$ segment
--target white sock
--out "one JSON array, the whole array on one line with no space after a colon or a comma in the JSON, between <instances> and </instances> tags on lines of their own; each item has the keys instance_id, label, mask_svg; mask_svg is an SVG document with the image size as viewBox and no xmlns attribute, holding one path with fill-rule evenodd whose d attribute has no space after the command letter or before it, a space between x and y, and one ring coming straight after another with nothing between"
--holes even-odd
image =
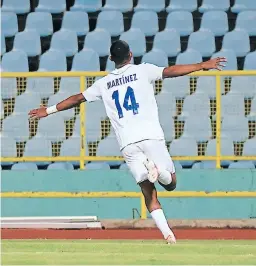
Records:
<instances>
[{"instance_id":1,"label":"white sock","mask_svg":"<svg viewBox=\"0 0 256 266\"><path fill-rule=\"evenodd\" d=\"M159 180L160 182L165 185L169 185L172 181L172 177L170 172L166 170L162 170L160 171Z\"/></svg>"},{"instance_id":2,"label":"white sock","mask_svg":"<svg viewBox=\"0 0 256 266\"><path fill-rule=\"evenodd\" d=\"M157 209L153 211L152 210L151 215L157 226L162 233L165 239L170 235L172 234L172 232L168 224L162 209Z\"/></svg>"}]
</instances>

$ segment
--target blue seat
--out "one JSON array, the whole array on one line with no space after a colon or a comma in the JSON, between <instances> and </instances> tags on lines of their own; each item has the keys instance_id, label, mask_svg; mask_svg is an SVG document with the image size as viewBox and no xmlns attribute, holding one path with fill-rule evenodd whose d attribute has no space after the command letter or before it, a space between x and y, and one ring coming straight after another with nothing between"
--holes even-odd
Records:
<instances>
[{"instance_id":1,"label":"blue seat","mask_svg":"<svg viewBox=\"0 0 256 266\"><path fill-rule=\"evenodd\" d=\"M255 121L256 123L256 97L254 97L251 103L251 108L250 113L247 117L249 121Z\"/></svg>"},{"instance_id":2,"label":"blue seat","mask_svg":"<svg viewBox=\"0 0 256 266\"><path fill-rule=\"evenodd\" d=\"M2 100L2 97L0 100L0 106L1 104L0 108L1 114L0 115L0 119L3 119L4 117L4 104Z\"/></svg>"},{"instance_id":3,"label":"blue seat","mask_svg":"<svg viewBox=\"0 0 256 266\"><path fill-rule=\"evenodd\" d=\"M60 93L65 93L71 95L77 94L81 92L80 87L80 79L75 77L64 77L62 78L61 78L59 90Z\"/></svg>"},{"instance_id":4,"label":"blue seat","mask_svg":"<svg viewBox=\"0 0 256 266\"><path fill-rule=\"evenodd\" d=\"M11 37L15 35L18 31L18 23L16 14L11 12L1 12L1 31L5 37Z\"/></svg>"},{"instance_id":5,"label":"blue seat","mask_svg":"<svg viewBox=\"0 0 256 266\"><path fill-rule=\"evenodd\" d=\"M124 163L120 165L119 170L128 170L129 169L126 163Z\"/></svg>"},{"instance_id":6,"label":"blue seat","mask_svg":"<svg viewBox=\"0 0 256 266\"><path fill-rule=\"evenodd\" d=\"M240 115L241 116L226 116L223 118L222 125L222 133L230 138L231 138L232 141L237 142L242 142L246 140L249 136L249 132L248 121L245 117Z\"/></svg>"},{"instance_id":7,"label":"blue seat","mask_svg":"<svg viewBox=\"0 0 256 266\"><path fill-rule=\"evenodd\" d=\"M241 57L246 56L246 55L250 50L250 41L249 36L247 32L242 30L236 30L226 33L223 39L222 49L228 49L233 50L236 54L237 57Z\"/></svg>"},{"instance_id":8,"label":"blue seat","mask_svg":"<svg viewBox=\"0 0 256 266\"><path fill-rule=\"evenodd\" d=\"M216 162L214 161L201 161L203 162L198 162L194 164L193 163L192 169L215 169L216 167Z\"/></svg>"},{"instance_id":9,"label":"blue seat","mask_svg":"<svg viewBox=\"0 0 256 266\"><path fill-rule=\"evenodd\" d=\"M15 102L14 110L13 112L15 115L20 114L27 115L30 110L40 106L41 102L41 100L40 96L36 93L30 93L26 92L16 97Z\"/></svg>"},{"instance_id":10,"label":"blue seat","mask_svg":"<svg viewBox=\"0 0 256 266\"><path fill-rule=\"evenodd\" d=\"M177 64L193 64L202 62L202 57L201 53L195 50L189 49L188 48L185 52L181 53L177 56L176 63Z\"/></svg>"},{"instance_id":11,"label":"blue seat","mask_svg":"<svg viewBox=\"0 0 256 266\"><path fill-rule=\"evenodd\" d=\"M74 170L74 167L72 163L68 162L57 162L50 164L47 168L47 170Z\"/></svg>"},{"instance_id":12,"label":"blue seat","mask_svg":"<svg viewBox=\"0 0 256 266\"><path fill-rule=\"evenodd\" d=\"M110 167L108 163L104 162L93 162L86 164L85 169L86 170L110 170Z\"/></svg>"},{"instance_id":13,"label":"blue seat","mask_svg":"<svg viewBox=\"0 0 256 266\"><path fill-rule=\"evenodd\" d=\"M40 55L41 53L41 42L39 34L35 31L22 31L24 32L20 32L15 35L13 50L19 50L24 51L27 55L31 57Z\"/></svg>"},{"instance_id":14,"label":"blue seat","mask_svg":"<svg viewBox=\"0 0 256 266\"><path fill-rule=\"evenodd\" d=\"M167 17L166 26L165 25L165 30L173 30L177 31L180 35L181 36L187 36L191 34L194 30L193 21L193 17L191 13L187 11L173 11L175 12L171 12Z\"/></svg>"},{"instance_id":15,"label":"blue seat","mask_svg":"<svg viewBox=\"0 0 256 266\"><path fill-rule=\"evenodd\" d=\"M89 31L89 20L88 15L86 12L78 11L74 12L72 11L68 11L70 12L65 12L63 18L62 23L61 30L66 30L73 31L78 35L76 36L81 36L86 35Z\"/></svg>"},{"instance_id":16,"label":"blue seat","mask_svg":"<svg viewBox=\"0 0 256 266\"><path fill-rule=\"evenodd\" d=\"M75 11L80 11L91 12L95 12L100 10L102 6L102 1L100 0L75 0L75 1L74 5L70 8L70 10Z\"/></svg>"},{"instance_id":17,"label":"blue seat","mask_svg":"<svg viewBox=\"0 0 256 266\"><path fill-rule=\"evenodd\" d=\"M104 120L108 117L107 116L106 111L104 105L101 101L94 101L96 102L87 103L86 106L86 118L93 117L96 121L97 119Z\"/></svg>"},{"instance_id":18,"label":"blue seat","mask_svg":"<svg viewBox=\"0 0 256 266\"><path fill-rule=\"evenodd\" d=\"M249 139L244 143L243 152L243 156L255 156L256 144L256 137L255 137L251 139ZM253 161L254 165L256 165L256 160Z\"/></svg>"},{"instance_id":19,"label":"blue seat","mask_svg":"<svg viewBox=\"0 0 256 266\"><path fill-rule=\"evenodd\" d=\"M205 142L209 140L212 136L211 120L210 120L209 116L205 115L199 115L201 116L195 115L190 115L186 120L184 127L184 131L182 137L187 138L191 137L197 141L198 142Z\"/></svg>"},{"instance_id":20,"label":"blue seat","mask_svg":"<svg viewBox=\"0 0 256 266\"><path fill-rule=\"evenodd\" d=\"M244 11L238 14L236 22L235 30L241 30L241 29L246 31L249 35L250 36L256 36L256 22L255 24L256 18L256 10L252 11Z\"/></svg>"},{"instance_id":21,"label":"blue seat","mask_svg":"<svg viewBox=\"0 0 256 266\"><path fill-rule=\"evenodd\" d=\"M24 14L29 12L30 10L30 0L4 0L3 3L1 12L13 12L17 14Z\"/></svg>"},{"instance_id":22,"label":"blue seat","mask_svg":"<svg viewBox=\"0 0 256 266\"><path fill-rule=\"evenodd\" d=\"M11 138L8 136L1 134L1 156L4 157L17 157L17 153L16 144L15 140ZM5 162L1 162L1 165L8 165L11 163Z\"/></svg>"},{"instance_id":23,"label":"blue seat","mask_svg":"<svg viewBox=\"0 0 256 266\"><path fill-rule=\"evenodd\" d=\"M256 8L256 2L253 0L236 0L235 3L231 9L232 12L234 13L238 13L243 11L254 10L255 12Z\"/></svg>"},{"instance_id":24,"label":"blue seat","mask_svg":"<svg viewBox=\"0 0 256 266\"><path fill-rule=\"evenodd\" d=\"M145 34L139 29L130 29L130 30L125 32L121 34L120 39L128 43L132 52L134 57L142 56L146 51L146 43Z\"/></svg>"},{"instance_id":25,"label":"blue seat","mask_svg":"<svg viewBox=\"0 0 256 266\"><path fill-rule=\"evenodd\" d=\"M146 37L155 35L159 30L158 19L157 13L153 11L139 11L134 14L132 20L131 28L137 28L141 30L145 35Z\"/></svg>"},{"instance_id":26,"label":"blue seat","mask_svg":"<svg viewBox=\"0 0 256 266\"><path fill-rule=\"evenodd\" d=\"M169 57L175 57L181 50L180 36L179 35L176 31L171 31L167 30L167 31L158 32L155 36L154 40L153 49L158 49L164 51L167 55Z\"/></svg>"},{"instance_id":27,"label":"blue seat","mask_svg":"<svg viewBox=\"0 0 256 266\"><path fill-rule=\"evenodd\" d=\"M88 33L85 39L84 46L84 48L91 49L98 53L99 56L105 56L109 55L110 48L111 44L111 37L108 31L107 31L103 29L98 29L96 30Z\"/></svg>"},{"instance_id":28,"label":"blue seat","mask_svg":"<svg viewBox=\"0 0 256 266\"><path fill-rule=\"evenodd\" d=\"M165 0L157 0L159 1L151 0L138 0L138 4L137 5L134 9L136 11L143 11L148 10L152 11L159 12L163 11L165 8Z\"/></svg>"},{"instance_id":29,"label":"blue seat","mask_svg":"<svg viewBox=\"0 0 256 266\"><path fill-rule=\"evenodd\" d=\"M196 10L197 8L197 0L172 0L169 5L166 9L167 12L180 11L182 10L192 12Z\"/></svg>"},{"instance_id":30,"label":"blue seat","mask_svg":"<svg viewBox=\"0 0 256 266\"><path fill-rule=\"evenodd\" d=\"M255 79L254 77L246 76L235 76L237 77L232 77L231 86L231 92L233 93L237 93L245 98L253 98L256 94Z\"/></svg>"},{"instance_id":31,"label":"blue seat","mask_svg":"<svg viewBox=\"0 0 256 266\"><path fill-rule=\"evenodd\" d=\"M252 161L237 161L239 162L234 162L230 164L228 168L231 169L254 169L255 167Z\"/></svg>"},{"instance_id":32,"label":"blue seat","mask_svg":"<svg viewBox=\"0 0 256 266\"><path fill-rule=\"evenodd\" d=\"M242 94L233 93L229 93L227 94L222 96L221 99L221 113L222 117L229 116L244 116L245 112L244 101Z\"/></svg>"},{"instance_id":33,"label":"blue seat","mask_svg":"<svg viewBox=\"0 0 256 266\"><path fill-rule=\"evenodd\" d=\"M194 32L189 36L188 45L188 49L191 49L199 51L203 57L208 57L212 55L215 52L216 48L215 43L215 39L213 33L210 31L196 31L198 32Z\"/></svg>"},{"instance_id":34,"label":"blue seat","mask_svg":"<svg viewBox=\"0 0 256 266\"><path fill-rule=\"evenodd\" d=\"M120 148L115 137L111 136L109 136L102 140L101 140L99 144L97 149L96 156L122 156L122 153L120 152ZM115 166L120 165L123 161L124 160L120 160L116 161L107 161L107 163L111 166Z\"/></svg>"},{"instance_id":35,"label":"blue seat","mask_svg":"<svg viewBox=\"0 0 256 266\"><path fill-rule=\"evenodd\" d=\"M83 49L82 51L76 54L73 60L72 69L72 71L100 71L100 63L98 54L93 50L89 49Z\"/></svg>"},{"instance_id":36,"label":"blue seat","mask_svg":"<svg viewBox=\"0 0 256 266\"><path fill-rule=\"evenodd\" d=\"M198 154L198 149L197 144L195 140L191 138L180 138L172 141L172 142L170 145L169 151L171 156L197 156ZM183 166L193 166L191 165L195 162L192 160L190 161L180 161L180 164Z\"/></svg>"},{"instance_id":37,"label":"blue seat","mask_svg":"<svg viewBox=\"0 0 256 266\"><path fill-rule=\"evenodd\" d=\"M28 64L28 59L26 54L22 51L10 51L12 52L5 53L2 58L2 67L3 71L8 72L27 72L29 71Z\"/></svg>"},{"instance_id":38,"label":"blue seat","mask_svg":"<svg viewBox=\"0 0 256 266\"><path fill-rule=\"evenodd\" d=\"M62 101L71 96L70 93L62 93L60 92L51 96L50 97L48 101L48 106L51 106L57 104ZM54 114L54 116L56 116L63 120L64 119L65 121L74 118L75 114L75 111L73 107L72 109L70 109Z\"/></svg>"},{"instance_id":39,"label":"blue seat","mask_svg":"<svg viewBox=\"0 0 256 266\"><path fill-rule=\"evenodd\" d=\"M119 11L123 13L127 12L132 11L133 7L133 0L125 0L121 1L117 0L106 0L106 4L102 8L102 10L115 10Z\"/></svg>"},{"instance_id":40,"label":"blue seat","mask_svg":"<svg viewBox=\"0 0 256 266\"><path fill-rule=\"evenodd\" d=\"M153 64L159 66L164 67L168 66L168 58L166 54L163 51L155 49L156 50L151 50L151 51L143 55L142 60L142 62L147 63Z\"/></svg>"},{"instance_id":41,"label":"blue seat","mask_svg":"<svg viewBox=\"0 0 256 266\"><path fill-rule=\"evenodd\" d=\"M51 50L53 51L48 51L43 54L40 58L39 69L39 71L47 71L51 72L52 71L67 71L67 64L65 54L64 55L63 51L55 51Z\"/></svg>"},{"instance_id":42,"label":"blue seat","mask_svg":"<svg viewBox=\"0 0 256 266\"><path fill-rule=\"evenodd\" d=\"M36 164L37 163L29 162L22 162L14 164L13 164L11 168L11 170L19 170L17 171L24 170L30 170L34 171L38 170L38 168Z\"/></svg>"},{"instance_id":43,"label":"blue seat","mask_svg":"<svg viewBox=\"0 0 256 266\"><path fill-rule=\"evenodd\" d=\"M68 58L68 56L72 56L76 53L78 52L78 42L76 33L72 31L64 30L60 30L62 31L55 32L52 37L50 49L64 52L64 53Z\"/></svg>"},{"instance_id":44,"label":"blue seat","mask_svg":"<svg viewBox=\"0 0 256 266\"><path fill-rule=\"evenodd\" d=\"M245 58L244 66L244 70L256 70L256 52L254 51L255 52L248 53Z\"/></svg>"},{"instance_id":45,"label":"blue seat","mask_svg":"<svg viewBox=\"0 0 256 266\"><path fill-rule=\"evenodd\" d=\"M160 120L162 119L165 120L165 117L170 118L168 117L172 117L176 115L176 102L175 98L171 93L165 92L161 92L160 94L156 95L156 100L158 107L158 109Z\"/></svg>"},{"instance_id":46,"label":"blue seat","mask_svg":"<svg viewBox=\"0 0 256 266\"><path fill-rule=\"evenodd\" d=\"M3 100L15 98L17 95L17 85L16 78L1 78L1 99L3 99Z\"/></svg>"},{"instance_id":47,"label":"blue seat","mask_svg":"<svg viewBox=\"0 0 256 266\"><path fill-rule=\"evenodd\" d=\"M38 34L43 37L51 35L53 32L53 23L51 14L46 12L30 12L27 17L25 31L33 31L31 30L37 31Z\"/></svg>"},{"instance_id":48,"label":"blue seat","mask_svg":"<svg viewBox=\"0 0 256 266\"><path fill-rule=\"evenodd\" d=\"M232 50L228 50L224 49L219 52L213 54L211 58L224 57L228 58L227 59L227 62L225 62L225 70L237 70L237 60L235 52Z\"/></svg>"},{"instance_id":49,"label":"blue seat","mask_svg":"<svg viewBox=\"0 0 256 266\"><path fill-rule=\"evenodd\" d=\"M168 79L164 79L162 88L162 92L171 93L175 98L182 99L186 97L186 96L190 94L190 78L187 76L182 76L184 77L180 77Z\"/></svg>"},{"instance_id":50,"label":"blue seat","mask_svg":"<svg viewBox=\"0 0 256 266\"><path fill-rule=\"evenodd\" d=\"M233 141L229 138L221 138L221 155L224 156L234 156L234 148ZM216 139L213 139L208 142L205 154L207 156L216 156ZM228 161L224 160L220 162L222 166L228 166L231 162L232 161ZM215 164L217 163L215 162L214 162Z\"/></svg>"},{"instance_id":51,"label":"blue seat","mask_svg":"<svg viewBox=\"0 0 256 266\"><path fill-rule=\"evenodd\" d=\"M230 7L230 0L223 0L219 1L211 0L203 0L203 2L201 6L200 6L198 10L202 13L207 12L213 10L218 10L227 11Z\"/></svg>"},{"instance_id":52,"label":"blue seat","mask_svg":"<svg viewBox=\"0 0 256 266\"><path fill-rule=\"evenodd\" d=\"M201 22L200 31L210 30L215 36L223 36L229 29L227 12L221 11L215 10L217 11L209 11L203 14Z\"/></svg>"},{"instance_id":53,"label":"blue seat","mask_svg":"<svg viewBox=\"0 0 256 266\"><path fill-rule=\"evenodd\" d=\"M35 10L37 12L49 12L55 14L61 13L65 11L66 11L66 0L53 0L55 1L49 0L39 0L39 3Z\"/></svg>"},{"instance_id":54,"label":"blue seat","mask_svg":"<svg viewBox=\"0 0 256 266\"><path fill-rule=\"evenodd\" d=\"M159 118L161 126L164 132L166 142L171 142L175 137L175 133L174 118L173 120L172 116L164 115L160 115Z\"/></svg>"},{"instance_id":55,"label":"blue seat","mask_svg":"<svg viewBox=\"0 0 256 266\"><path fill-rule=\"evenodd\" d=\"M111 36L119 36L124 31L124 27L123 14L119 11L102 11L98 16L97 20L96 29L103 29L109 32Z\"/></svg>"},{"instance_id":56,"label":"blue seat","mask_svg":"<svg viewBox=\"0 0 256 266\"><path fill-rule=\"evenodd\" d=\"M6 52L6 48L5 37L3 34L3 32L1 32L1 56Z\"/></svg>"},{"instance_id":57,"label":"blue seat","mask_svg":"<svg viewBox=\"0 0 256 266\"><path fill-rule=\"evenodd\" d=\"M180 162L178 161L173 161L175 167L175 171L176 170L182 169L182 166Z\"/></svg>"}]
</instances>

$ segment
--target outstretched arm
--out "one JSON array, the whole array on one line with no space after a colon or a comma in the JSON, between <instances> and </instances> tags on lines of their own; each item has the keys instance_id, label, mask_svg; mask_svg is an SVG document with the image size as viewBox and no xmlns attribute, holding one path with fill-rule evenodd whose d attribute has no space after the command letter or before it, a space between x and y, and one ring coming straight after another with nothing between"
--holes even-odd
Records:
<instances>
[{"instance_id":1,"label":"outstretched arm","mask_svg":"<svg viewBox=\"0 0 256 266\"><path fill-rule=\"evenodd\" d=\"M222 64L227 61L226 58L222 57L218 57L201 63L196 64L180 65L176 65L165 68L163 72L163 78L177 77L180 76L186 75L191 73L194 72L202 70L207 70L211 69L222 70L221 67L225 67L226 66Z\"/></svg>"},{"instance_id":2,"label":"outstretched arm","mask_svg":"<svg viewBox=\"0 0 256 266\"><path fill-rule=\"evenodd\" d=\"M64 100L56 105L47 108L45 107L41 107L37 109L34 109L29 112L29 116L32 118L42 118L47 116L53 113L65 110L70 109L81 104L81 103L86 101L86 100L82 93L81 93L74 95Z\"/></svg>"}]
</instances>

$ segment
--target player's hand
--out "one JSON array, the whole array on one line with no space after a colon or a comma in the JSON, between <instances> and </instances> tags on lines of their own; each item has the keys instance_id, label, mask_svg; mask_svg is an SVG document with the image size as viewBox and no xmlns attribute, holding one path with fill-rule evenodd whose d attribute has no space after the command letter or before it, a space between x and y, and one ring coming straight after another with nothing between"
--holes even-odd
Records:
<instances>
[{"instance_id":1,"label":"player's hand","mask_svg":"<svg viewBox=\"0 0 256 266\"><path fill-rule=\"evenodd\" d=\"M218 57L213 59L212 59L202 63L202 68L206 70L215 69L221 71L223 66L224 68L225 66L225 64L223 63L227 62L227 59L224 57Z\"/></svg>"},{"instance_id":2,"label":"player's hand","mask_svg":"<svg viewBox=\"0 0 256 266\"><path fill-rule=\"evenodd\" d=\"M31 110L28 114L32 119L39 118L47 117L48 115L46 111L46 107L42 106L40 108Z\"/></svg>"}]
</instances>

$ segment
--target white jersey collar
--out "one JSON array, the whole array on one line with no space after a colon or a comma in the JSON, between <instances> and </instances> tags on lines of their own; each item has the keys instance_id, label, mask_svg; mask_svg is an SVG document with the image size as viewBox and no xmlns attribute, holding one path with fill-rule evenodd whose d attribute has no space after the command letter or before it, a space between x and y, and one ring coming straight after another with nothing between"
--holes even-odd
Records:
<instances>
[{"instance_id":1,"label":"white jersey collar","mask_svg":"<svg viewBox=\"0 0 256 266\"><path fill-rule=\"evenodd\" d=\"M132 64L128 64L120 68L116 69L111 72L111 74L115 74L116 75L121 74L126 71L126 70L132 66Z\"/></svg>"}]
</instances>

